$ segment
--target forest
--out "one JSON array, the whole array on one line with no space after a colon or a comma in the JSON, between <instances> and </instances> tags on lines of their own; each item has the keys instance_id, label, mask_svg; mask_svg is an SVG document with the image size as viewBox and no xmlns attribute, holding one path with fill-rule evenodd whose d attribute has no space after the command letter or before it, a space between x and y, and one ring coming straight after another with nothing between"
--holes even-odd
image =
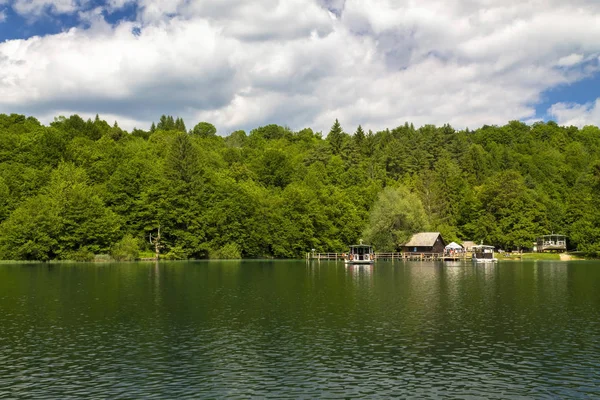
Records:
<instances>
[{"instance_id":1,"label":"forest","mask_svg":"<svg viewBox=\"0 0 600 400\"><path fill-rule=\"evenodd\" d=\"M47 127L31 116L1 114L0 119L0 260L92 260L100 255L110 255L115 259L135 258L139 251L150 251L149 235L161 230L161 257L170 259L243 258L297 258L314 249L319 252L340 252L362 239L380 251L394 251L416 231L440 231L447 242L469 240L494 245L503 250L529 249L537 236L554 232L568 235L569 249L596 256L600 251L600 128L593 126L564 128L551 121L529 125L514 120L503 126L484 126L474 130L428 125L416 128L411 123L374 133L359 126L349 129L336 120L328 133L315 132L309 128L296 131L284 126L269 125L223 135L209 122L201 122L188 130L182 118L163 116L147 130L136 129L128 132L99 118L84 120L80 116L58 117Z\"/></svg>"}]
</instances>

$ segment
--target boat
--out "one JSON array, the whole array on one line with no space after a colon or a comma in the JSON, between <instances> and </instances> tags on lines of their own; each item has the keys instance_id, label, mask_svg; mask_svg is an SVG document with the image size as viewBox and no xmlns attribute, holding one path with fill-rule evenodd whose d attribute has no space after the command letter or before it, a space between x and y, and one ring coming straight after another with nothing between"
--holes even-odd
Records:
<instances>
[{"instance_id":1,"label":"boat","mask_svg":"<svg viewBox=\"0 0 600 400\"><path fill-rule=\"evenodd\" d=\"M360 245L354 245L350 246L349 252L343 254L345 264L373 264L375 260L375 255L372 246L362 244L362 240Z\"/></svg>"},{"instance_id":2,"label":"boat","mask_svg":"<svg viewBox=\"0 0 600 400\"><path fill-rule=\"evenodd\" d=\"M472 261L478 263L491 263L499 261L494 256L494 246L484 245L476 245L472 247Z\"/></svg>"}]
</instances>

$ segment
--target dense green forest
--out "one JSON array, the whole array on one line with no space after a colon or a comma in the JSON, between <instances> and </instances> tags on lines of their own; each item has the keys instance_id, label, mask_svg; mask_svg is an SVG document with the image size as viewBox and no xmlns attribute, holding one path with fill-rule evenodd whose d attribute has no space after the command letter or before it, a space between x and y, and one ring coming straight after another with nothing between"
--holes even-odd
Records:
<instances>
[{"instance_id":1,"label":"dense green forest","mask_svg":"<svg viewBox=\"0 0 600 400\"><path fill-rule=\"evenodd\" d=\"M476 130L456 130L447 125L415 127L409 124L377 132L365 131L361 126L345 131L337 120L326 134L269 125L220 137L212 124L203 121L188 131L182 119L164 116L148 130L125 131L98 118L86 121L76 115L58 118L46 127L33 117L0 114L0 258L18 260L91 259L96 254L121 254L131 248L151 249L147 238L161 226L162 254L168 258L302 257L306 251L342 251L362 238L380 251L394 250L413 232L424 230L440 231L447 240L479 240L507 250L530 248L536 236L553 232L569 235L569 247L588 253L600 252L600 130L596 127L560 127L555 122L529 124L513 121L504 126L484 126Z\"/></svg>"}]
</instances>

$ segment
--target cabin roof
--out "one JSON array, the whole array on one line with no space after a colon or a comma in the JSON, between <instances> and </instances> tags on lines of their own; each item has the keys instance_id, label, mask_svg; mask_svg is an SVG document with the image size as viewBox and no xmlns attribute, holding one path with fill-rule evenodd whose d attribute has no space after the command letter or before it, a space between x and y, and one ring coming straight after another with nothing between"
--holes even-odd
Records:
<instances>
[{"instance_id":1,"label":"cabin roof","mask_svg":"<svg viewBox=\"0 0 600 400\"><path fill-rule=\"evenodd\" d=\"M370 248L373 246L367 245L351 245L350 248Z\"/></svg>"},{"instance_id":2,"label":"cabin roof","mask_svg":"<svg viewBox=\"0 0 600 400\"><path fill-rule=\"evenodd\" d=\"M436 242L438 237L441 236L440 232L423 232L421 233L414 234L410 240L403 246L410 247L424 247L433 246Z\"/></svg>"}]
</instances>

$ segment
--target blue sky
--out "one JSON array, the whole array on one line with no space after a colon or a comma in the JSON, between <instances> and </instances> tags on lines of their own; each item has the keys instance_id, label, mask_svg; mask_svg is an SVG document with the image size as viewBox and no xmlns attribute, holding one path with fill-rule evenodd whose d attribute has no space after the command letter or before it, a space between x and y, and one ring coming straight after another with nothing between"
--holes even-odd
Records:
<instances>
[{"instance_id":1,"label":"blue sky","mask_svg":"<svg viewBox=\"0 0 600 400\"><path fill-rule=\"evenodd\" d=\"M595 101L600 95L600 74L594 74L593 76L568 84L558 85L547 90L542 93L540 101L536 106L536 115L540 118L546 120L554 119L552 115L548 115L548 110L553 104L560 103L570 103L583 104ZM600 125L600 119L593 124Z\"/></svg>"},{"instance_id":2,"label":"blue sky","mask_svg":"<svg viewBox=\"0 0 600 400\"><path fill-rule=\"evenodd\" d=\"M26 39L34 35L43 36L56 34L74 27L86 26L87 24L79 18L78 11L88 11L98 7L106 7L107 2L100 0L87 1L84 6L79 7L77 11L68 13L55 13L50 6L43 7L41 14L37 15L20 14L11 7L10 3L0 7L4 12L5 18L4 22L0 25L0 42L16 39ZM114 24L124 20L136 20L137 10L137 2L132 2L127 4L122 8L111 10L103 9L103 15L107 21Z\"/></svg>"},{"instance_id":3,"label":"blue sky","mask_svg":"<svg viewBox=\"0 0 600 400\"><path fill-rule=\"evenodd\" d=\"M600 2L590 0L556 1L489 0L485 2L432 0L425 2L397 0L0 0L0 113L25 113L48 123L56 116L77 113L85 117L99 115L128 129L135 127L146 128L163 113L183 117L189 127L202 120L215 124L221 134L275 122L299 129L306 127L326 131L337 117L348 132L359 124L374 130L400 125L407 121L420 125L449 123L458 128L504 123L516 119L528 122L552 119L567 125L600 124L600 14Z\"/></svg>"}]
</instances>

